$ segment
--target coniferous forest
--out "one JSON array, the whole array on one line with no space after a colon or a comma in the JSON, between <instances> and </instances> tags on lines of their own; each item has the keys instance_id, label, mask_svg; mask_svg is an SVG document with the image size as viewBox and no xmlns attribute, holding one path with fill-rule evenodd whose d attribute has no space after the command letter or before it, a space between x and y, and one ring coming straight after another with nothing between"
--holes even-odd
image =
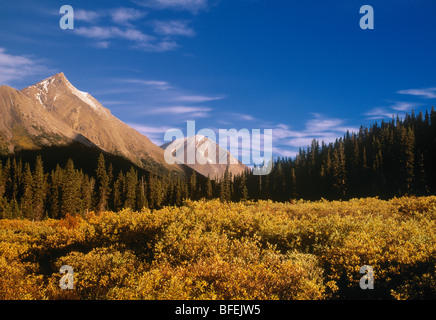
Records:
<instances>
[{"instance_id":1,"label":"coniferous forest","mask_svg":"<svg viewBox=\"0 0 436 320\"><path fill-rule=\"evenodd\" d=\"M43 156L36 157L36 161L24 161L18 156L4 157L0 164L0 218L26 218L36 220L47 218L63 218L66 214L75 215L93 211L117 211L127 208L139 211L143 208L158 209L164 206L181 206L185 199L197 200L218 198L224 201L263 200L267 199L283 202L295 199L316 200L323 198L331 200L369 197L392 198L396 196L413 195L422 196L436 193L436 113L433 107L431 112L407 115L404 119L395 118L388 122L375 123L368 128L362 126L358 133L349 133L330 144L314 140L311 145L301 149L295 158L280 158L275 160L272 172L266 176L255 176L249 171L240 176L232 177L228 169L221 180L215 181L193 172L186 178L149 171L139 171L134 165L128 170L115 165L100 153L95 170L86 172L80 167L76 167L73 159L69 159L65 166L58 164L53 168L46 168Z\"/></svg>"}]
</instances>

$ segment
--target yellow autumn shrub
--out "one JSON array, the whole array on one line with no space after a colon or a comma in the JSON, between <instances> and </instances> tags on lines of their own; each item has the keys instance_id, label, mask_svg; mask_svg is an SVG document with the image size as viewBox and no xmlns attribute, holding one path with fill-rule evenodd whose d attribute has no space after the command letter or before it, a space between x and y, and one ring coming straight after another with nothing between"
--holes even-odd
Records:
<instances>
[{"instance_id":1,"label":"yellow autumn shrub","mask_svg":"<svg viewBox=\"0 0 436 320\"><path fill-rule=\"evenodd\" d=\"M129 209L118 212L89 213L82 216L67 216L60 220L49 219L38 222L23 220L0 220L0 299L330 299L365 298L384 299L431 299L436 297L436 197L398 197L389 201L374 198L354 199L347 201L299 201L292 203L276 203L271 201L223 203L217 200L207 201L186 201L182 207L167 207L157 211L144 210L136 213ZM360 290L359 282L362 276L359 272L363 264L374 268L375 289L371 290ZM58 286L62 275L58 271L65 264L74 269L74 290L63 290Z\"/></svg>"}]
</instances>

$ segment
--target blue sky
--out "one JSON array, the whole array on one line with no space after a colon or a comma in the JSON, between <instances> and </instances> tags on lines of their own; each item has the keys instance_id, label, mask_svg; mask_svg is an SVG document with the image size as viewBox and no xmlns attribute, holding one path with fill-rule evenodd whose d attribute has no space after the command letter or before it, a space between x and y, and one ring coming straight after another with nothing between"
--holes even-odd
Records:
<instances>
[{"instance_id":1,"label":"blue sky","mask_svg":"<svg viewBox=\"0 0 436 320\"><path fill-rule=\"evenodd\" d=\"M274 155L293 156L300 146L305 147L314 138L329 142L364 125L391 118L394 113L402 116L407 112L430 109L436 100L436 0L312 0L300 1L268 0L164 0L46 1L16 0L2 3L0 10L0 83L21 89L62 71L74 86L93 95L117 117L134 127L158 144L162 144L165 131L170 128L186 129L186 121L195 119L197 128L228 129L273 129ZM59 27L60 7L67 4L75 8L74 30L63 30ZM375 30L362 30L358 24L362 15L358 10L364 5L374 6Z\"/></svg>"}]
</instances>

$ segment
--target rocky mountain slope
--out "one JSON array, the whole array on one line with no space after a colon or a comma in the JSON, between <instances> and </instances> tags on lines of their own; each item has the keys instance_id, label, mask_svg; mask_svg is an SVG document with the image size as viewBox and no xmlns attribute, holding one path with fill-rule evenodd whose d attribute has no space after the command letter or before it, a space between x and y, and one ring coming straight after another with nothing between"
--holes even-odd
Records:
<instances>
[{"instance_id":1,"label":"rocky mountain slope","mask_svg":"<svg viewBox=\"0 0 436 320\"><path fill-rule=\"evenodd\" d=\"M155 170L185 174L193 169L205 176L209 175L213 178L221 176L226 169L226 165L218 164L213 164L209 161L203 165L168 164L165 160L164 149L154 144L145 136L129 126L111 114L110 110L104 107L94 98L89 93L80 91L72 85L62 72L20 91L7 86L0 86L0 154L13 153L20 150L38 149L43 147L64 146L78 142L89 147L97 148L112 155L124 157L139 167L149 170ZM227 157L238 163L230 166L232 174L239 174L247 168L225 151ZM204 143L211 143L204 136L196 147L204 147ZM217 144L211 147L216 148L218 156L220 148ZM178 149L185 141L181 145L173 144L172 148Z\"/></svg>"},{"instance_id":2,"label":"rocky mountain slope","mask_svg":"<svg viewBox=\"0 0 436 320\"><path fill-rule=\"evenodd\" d=\"M196 135L196 136L177 140L167 143L161 146L162 149L166 150L181 163L184 163L199 173L207 177L208 176L212 179L216 179L222 177L228 165L233 176L238 175L249 169L248 167L234 157L226 150L220 147L218 144L206 137L201 135ZM188 154L192 154L192 162L188 158ZM198 151L198 157L196 155Z\"/></svg>"}]
</instances>

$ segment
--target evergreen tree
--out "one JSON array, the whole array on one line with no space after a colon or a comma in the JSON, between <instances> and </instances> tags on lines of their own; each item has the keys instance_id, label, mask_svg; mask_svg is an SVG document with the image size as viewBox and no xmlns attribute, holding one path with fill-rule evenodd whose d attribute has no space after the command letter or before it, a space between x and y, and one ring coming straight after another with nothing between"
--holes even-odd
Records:
<instances>
[{"instance_id":1,"label":"evergreen tree","mask_svg":"<svg viewBox=\"0 0 436 320\"><path fill-rule=\"evenodd\" d=\"M138 194L138 203L137 208L140 210L144 208L148 208L147 191L147 186L143 175L141 178L138 185L137 196Z\"/></svg>"},{"instance_id":2,"label":"evergreen tree","mask_svg":"<svg viewBox=\"0 0 436 320\"><path fill-rule=\"evenodd\" d=\"M133 167L132 166L130 170L126 175L126 197L124 205L125 208L130 208L135 210L136 209L137 197L136 199L137 194L138 178L137 172L135 171Z\"/></svg>"},{"instance_id":3,"label":"evergreen tree","mask_svg":"<svg viewBox=\"0 0 436 320\"><path fill-rule=\"evenodd\" d=\"M210 178L210 175L208 174L206 185L206 199L212 199L213 197L213 189L212 182Z\"/></svg>"},{"instance_id":4,"label":"evergreen tree","mask_svg":"<svg viewBox=\"0 0 436 320\"><path fill-rule=\"evenodd\" d=\"M115 211L118 211L122 209L125 201L124 193L125 177L122 171L120 171L117 178L114 183L113 190L113 207Z\"/></svg>"},{"instance_id":5,"label":"evergreen tree","mask_svg":"<svg viewBox=\"0 0 436 320\"><path fill-rule=\"evenodd\" d=\"M231 191L230 187L231 181L231 177L229 169L229 167L227 166L223 177L220 183L220 200L223 202L227 202L231 200Z\"/></svg>"},{"instance_id":6,"label":"evergreen tree","mask_svg":"<svg viewBox=\"0 0 436 320\"><path fill-rule=\"evenodd\" d=\"M39 220L43 219L45 208L45 202L47 194L47 177L44 172L43 163L41 156L38 156L36 159L35 169L33 175L33 207L34 219Z\"/></svg>"},{"instance_id":7,"label":"evergreen tree","mask_svg":"<svg viewBox=\"0 0 436 320\"><path fill-rule=\"evenodd\" d=\"M333 163L332 161L333 169L333 186L335 190L336 195L339 199L343 199L346 194L346 181L345 160L344 145L341 139L335 143L337 146L334 151L333 156Z\"/></svg>"},{"instance_id":8,"label":"evergreen tree","mask_svg":"<svg viewBox=\"0 0 436 320\"><path fill-rule=\"evenodd\" d=\"M98 161L96 172L96 210L100 212L107 210L108 204L108 200L110 193L109 176L106 170L105 159L103 154L100 154Z\"/></svg>"},{"instance_id":9,"label":"evergreen tree","mask_svg":"<svg viewBox=\"0 0 436 320\"><path fill-rule=\"evenodd\" d=\"M21 215L23 218L32 219L34 218L33 213L33 179L29 163L25 164L24 172L22 180L22 185L21 208Z\"/></svg>"},{"instance_id":10,"label":"evergreen tree","mask_svg":"<svg viewBox=\"0 0 436 320\"><path fill-rule=\"evenodd\" d=\"M58 164L55 170L52 171L50 175L49 180L48 195L47 204L49 215L49 217L54 218L61 218L61 197L62 191L63 171Z\"/></svg>"},{"instance_id":11,"label":"evergreen tree","mask_svg":"<svg viewBox=\"0 0 436 320\"><path fill-rule=\"evenodd\" d=\"M67 214L74 215L80 213L80 183L79 176L76 171L74 167L74 163L72 159L69 159L65 168L63 178L61 192L61 211L60 213L63 218Z\"/></svg>"},{"instance_id":12,"label":"evergreen tree","mask_svg":"<svg viewBox=\"0 0 436 320\"><path fill-rule=\"evenodd\" d=\"M197 185L197 177L196 172L194 169L191 174L189 182L189 186L190 190L189 189L190 194L190 198L193 200L198 200Z\"/></svg>"},{"instance_id":13,"label":"evergreen tree","mask_svg":"<svg viewBox=\"0 0 436 320\"><path fill-rule=\"evenodd\" d=\"M239 192L240 196L239 199L240 201L244 201L248 200L248 194L247 181L245 173L244 173L240 176L239 181Z\"/></svg>"}]
</instances>

